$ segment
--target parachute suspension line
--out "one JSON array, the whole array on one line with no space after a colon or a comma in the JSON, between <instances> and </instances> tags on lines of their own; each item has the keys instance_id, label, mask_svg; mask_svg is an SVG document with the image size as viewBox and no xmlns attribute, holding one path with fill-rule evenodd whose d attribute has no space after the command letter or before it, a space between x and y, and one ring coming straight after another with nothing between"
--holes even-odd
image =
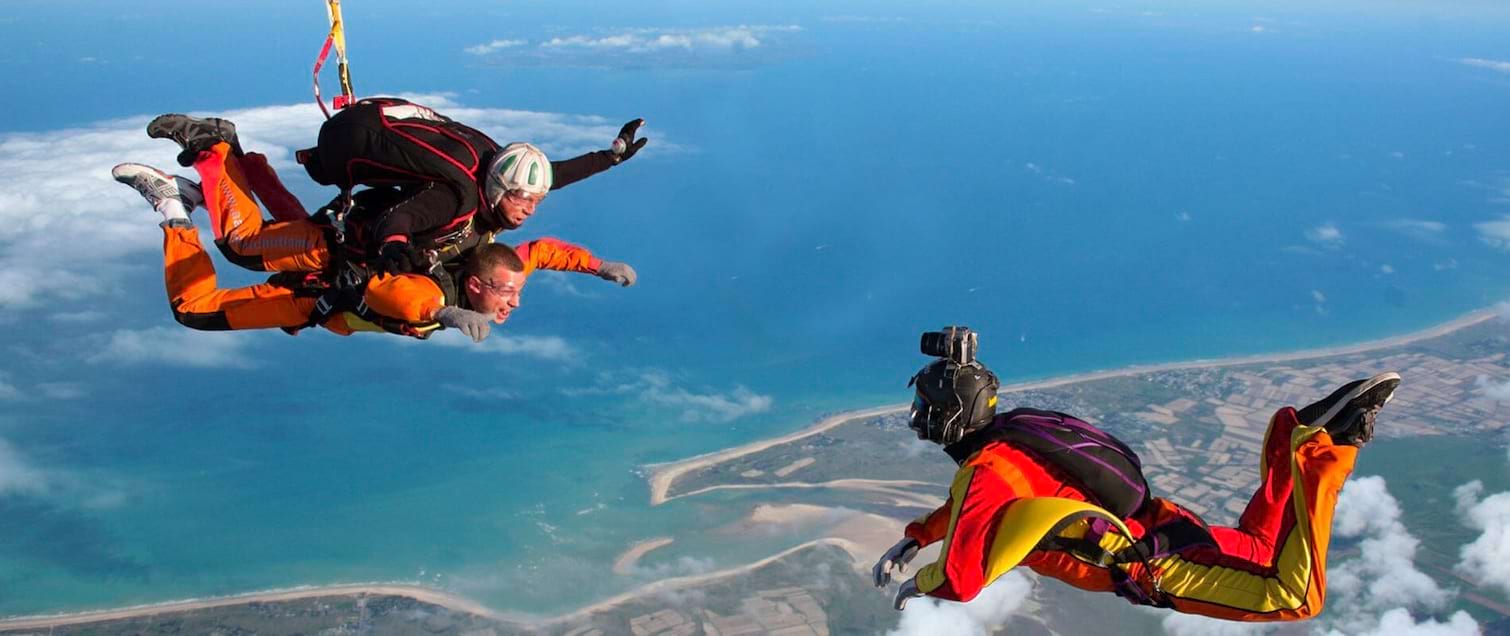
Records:
<instances>
[{"instance_id":1,"label":"parachute suspension line","mask_svg":"<svg viewBox=\"0 0 1510 636\"><path fill-rule=\"evenodd\" d=\"M326 0L327 12L330 25L330 30L313 67L313 85L316 101L327 120L332 116L326 107L320 90L319 74L332 49L336 51L339 79L343 93L332 100L332 106L337 111L356 101L350 80L344 30L344 22L341 16L340 0Z\"/></svg>"}]
</instances>

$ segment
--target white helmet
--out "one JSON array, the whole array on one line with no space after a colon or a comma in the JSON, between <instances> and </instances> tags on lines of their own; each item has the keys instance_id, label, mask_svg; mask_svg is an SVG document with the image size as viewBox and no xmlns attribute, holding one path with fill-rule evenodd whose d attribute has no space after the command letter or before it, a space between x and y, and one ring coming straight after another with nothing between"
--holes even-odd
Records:
<instances>
[{"instance_id":1,"label":"white helmet","mask_svg":"<svg viewBox=\"0 0 1510 636\"><path fill-rule=\"evenodd\" d=\"M486 193L490 202L495 206L506 192L517 190L533 196L543 196L551 189L553 178L551 166L547 156L538 148L528 143L514 142L502 148L490 163L487 172Z\"/></svg>"}]
</instances>

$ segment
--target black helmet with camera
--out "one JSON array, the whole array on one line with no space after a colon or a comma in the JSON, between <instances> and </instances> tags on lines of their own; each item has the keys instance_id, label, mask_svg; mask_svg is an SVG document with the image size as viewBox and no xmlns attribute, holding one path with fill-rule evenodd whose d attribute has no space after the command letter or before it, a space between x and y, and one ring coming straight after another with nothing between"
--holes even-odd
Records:
<instances>
[{"instance_id":1,"label":"black helmet with camera","mask_svg":"<svg viewBox=\"0 0 1510 636\"><path fill-rule=\"evenodd\" d=\"M977 334L967 327L951 326L935 332L924 332L919 347L924 354L940 358L923 367L908 384L917 388L909 424L919 437L945 446L958 441L965 435L986 425L994 418L999 385L998 377L974 358L979 344Z\"/></svg>"}]
</instances>

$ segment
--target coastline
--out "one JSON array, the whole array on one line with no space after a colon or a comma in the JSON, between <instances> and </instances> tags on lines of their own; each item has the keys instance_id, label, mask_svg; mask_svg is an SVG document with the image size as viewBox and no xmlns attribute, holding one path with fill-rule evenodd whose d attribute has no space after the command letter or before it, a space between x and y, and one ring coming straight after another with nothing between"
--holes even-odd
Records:
<instances>
[{"instance_id":1,"label":"coastline","mask_svg":"<svg viewBox=\"0 0 1510 636\"><path fill-rule=\"evenodd\" d=\"M673 537L657 537L635 543L616 559L612 567L613 573L621 576L631 574L638 561L647 553L675 542Z\"/></svg>"},{"instance_id":2,"label":"coastline","mask_svg":"<svg viewBox=\"0 0 1510 636\"><path fill-rule=\"evenodd\" d=\"M10 618L0 618L0 630L17 630L42 629L105 621L130 619L159 614L202 610L251 603L281 602L325 597L371 595L403 597L497 620L506 620L506 616L471 600L434 589L408 584L380 584L374 583L303 587L267 591L220 597L174 601L121 608L72 613Z\"/></svg>"},{"instance_id":3,"label":"coastline","mask_svg":"<svg viewBox=\"0 0 1510 636\"><path fill-rule=\"evenodd\" d=\"M562 624L646 595L726 578L751 571L814 545L832 545L855 553L858 547L852 538L829 537L807 542L748 564L705 574L659 580L556 616L536 617L494 610L464 597L413 584L395 583L347 584L290 588L203 599L190 599L112 609L44 615L0 617L0 630L31 630L215 608L257 602L277 602L326 597L368 595L403 597L486 618L536 627ZM1286 362L1352 354L1396 347L1443 336L1492 320L1502 312L1492 307L1471 312L1453 320L1423 330L1357 344L1289 352L1133 366L1109 370L1099 370L1002 386L1002 394L1055 387L1084 382L1152 372ZM676 495L667 495L676 479L689 472L824 432L854 420L903 411L908 405L887 405L833 414L807 427L783 435L672 462L651 465L648 477L652 507L676 498L735 486L717 486ZM818 484L800 483L767 484L752 487L800 488L834 487L870 490L895 496L902 494L887 486L915 485L920 482L860 480L840 480ZM672 542L668 536L637 543L618 559L620 563L631 557L631 564L646 553Z\"/></svg>"},{"instance_id":4,"label":"coastline","mask_svg":"<svg viewBox=\"0 0 1510 636\"><path fill-rule=\"evenodd\" d=\"M1131 366L1107 370L1099 370L1002 386L998 393L1009 393L1058 387L1071 384L1154 372L1286 362L1352 354L1396 347L1444 336L1492 320L1501 313L1496 307L1489 307L1468 313L1453 320L1418 331L1356 344L1286 352ZM651 506L657 506L676 498L699 492L668 495L671 486L677 478L687 473L824 432L854 420L905 411L908 405L902 404L848 411L827 417L808 427L778 437L755 441L741 446L670 462L647 466L653 471L648 477Z\"/></svg>"}]
</instances>

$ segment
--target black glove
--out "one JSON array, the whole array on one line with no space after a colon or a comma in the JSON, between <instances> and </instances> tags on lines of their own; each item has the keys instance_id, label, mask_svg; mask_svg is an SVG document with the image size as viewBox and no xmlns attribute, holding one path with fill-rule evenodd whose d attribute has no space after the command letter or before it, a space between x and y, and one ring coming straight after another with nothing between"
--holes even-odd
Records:
<instances>
[{"instance_id":1,"label":"black glove","mask_svg":"<svg viewBox=\"0 0 1510 636\"><path fill-rule=\"evenodd\" d=\"M408 243L401 241L390 241L384 243L379 247L377 257L373 264L378 273L395 274L409 273L414 270L410 256Z\"/></svg>"},{"instance_id":2,"label":"black glove","mask_svg":"<svg viewBox=\"0 0 1510 636\"><path fill-rule=\"evenodd\" d=\"M611 148L614 163L617 164L627 160L633 156L648 142L648 138L635 139L638 129L645 123L645 119L635 119L625 124L613 142Z\"/></svg>"}]
</instances>

